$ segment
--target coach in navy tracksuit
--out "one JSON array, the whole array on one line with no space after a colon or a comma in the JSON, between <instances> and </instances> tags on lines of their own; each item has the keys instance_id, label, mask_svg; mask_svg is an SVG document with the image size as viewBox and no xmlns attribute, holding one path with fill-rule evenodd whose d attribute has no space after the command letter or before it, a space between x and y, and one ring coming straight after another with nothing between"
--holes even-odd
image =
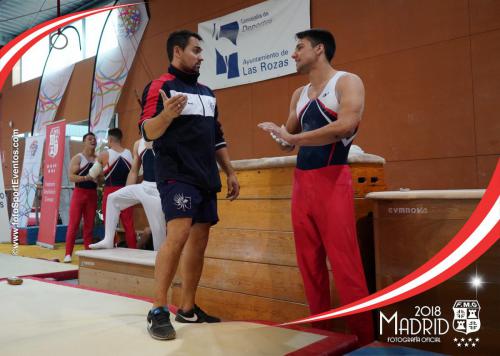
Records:
<instances>
[{"instance_id":1,"label":"coach in navy tracksuit","mask_svg":"<svg viewBox=\"0 0 500 356\"><path fill-rule=\"evenodd\" d=\"M176 317L177 322L191 323L196 322L217 322L221 319L208 315L195 305L195 293L201 275L210 226L218 222L216 193L220 191L221 185L216 160L226 173L228 181L228 199L235 200L239 193L239 185L231 164L218 117L216 99L211 89L198 83L199 70L202 60L200 42L202 38L196 33L185 30L172 33L167 40L167 54L171 64L166 74L148 84L144 90L142 103L143 109L139 125L145 140L154 140L156 180L167 224L168 237L158 252L155 267L155 292L153 309L148 314L148 330L153 339L175 339L175 331L171 325L167 305L167 294L183 252L182 273L182 301Z\"/></svg>"}]
</instances>

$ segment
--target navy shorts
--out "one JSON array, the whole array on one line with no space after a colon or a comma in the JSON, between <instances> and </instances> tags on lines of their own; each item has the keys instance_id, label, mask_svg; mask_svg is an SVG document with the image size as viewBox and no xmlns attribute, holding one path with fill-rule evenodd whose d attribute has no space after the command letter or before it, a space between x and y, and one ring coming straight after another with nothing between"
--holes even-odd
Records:
<instances>
[{"instance_id":1,"label":"navy shorts","mask_svg":"<svg viewBox=\"0 0 500 356\"><path fill-rule=\"evenodd\" d=\"M157 185L161 200L162 208L167 222L173 219L191 217L194 223L209 223L214 226L218 221L217 208L217 200L216 193L210 193L204 192L195 186L185 183L177 181L165 181Z\"/></svg>"}]
</instances>

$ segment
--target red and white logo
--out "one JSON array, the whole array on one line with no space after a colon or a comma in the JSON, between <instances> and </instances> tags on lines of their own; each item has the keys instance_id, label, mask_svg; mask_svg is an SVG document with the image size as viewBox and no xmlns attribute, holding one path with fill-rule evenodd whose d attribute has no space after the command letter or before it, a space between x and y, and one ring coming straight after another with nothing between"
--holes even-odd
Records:
<instances>
[{"instance_id":1,"label":"red and white logo","mask_svg":"<svg viewBox=\"0 0 500 356\"><path fill-rule=\"evenodd\" d=\"M49 137L49 145L48 154L50 157L54 157L57 155L58 151L58 141L60 133L60 127L55 127L51 129Z\"/></svg>"}]
</instances>

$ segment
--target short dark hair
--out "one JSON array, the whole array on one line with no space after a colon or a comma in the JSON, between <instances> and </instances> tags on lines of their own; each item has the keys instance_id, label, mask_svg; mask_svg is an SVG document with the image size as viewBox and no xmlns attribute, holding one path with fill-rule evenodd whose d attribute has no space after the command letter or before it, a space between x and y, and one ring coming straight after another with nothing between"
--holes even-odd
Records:
<instances>
[{"instance_id":1,"label":"short dark hair","mask_svg":"<svg viewBox=\"0 0 500 356\"><path fill-rule=\"evenodd\" d=\"M108 137L110 136L118 140L119 141L121 141L123 136L122 131L118 128L112 128L108 130Z\"/></svg>"},{"instance_id":2,"label":"short dark hair","mask_svg":"<svg viewBox=\"0 0 500 356\"><path fill-rule=\"evenodd\" d=\"M178 45L181 49L185 49L188 44L190 37L193 37L201 41L203 40L201 36L197 33L189 30L180 30L171 33L168 38L166 43L167 55L170 62L173 60L173 55L174 47Z\"/></svg>"},{"instance_id":3,"label":"short dark hair","mask_svg":"<svg viewBox=\"0 0 500 356\"><path fill-rule=\"evenodd\" d=\"M313 46L317 46L319 44L323 44L325 49L325 55L329 63L335 55L336 47L335 39L332 33L326 30L322 29L311 29L303 31L297 33L296 36L298 39L302 39L306 38L309 39Z\"/></svg>"},{"instance_id":4,"label":"short dark hair","mask_svg":"<svg viewBox=\"0 0 500 356\"><path fill-rule=\"evenodd\" d=\"M94 136L94 138L96 137L94 133L93 132L89 132L85 134L82 139L82 142L86 140L85 139L88 137L86 136Z\"/></svg>"}]
</instances>

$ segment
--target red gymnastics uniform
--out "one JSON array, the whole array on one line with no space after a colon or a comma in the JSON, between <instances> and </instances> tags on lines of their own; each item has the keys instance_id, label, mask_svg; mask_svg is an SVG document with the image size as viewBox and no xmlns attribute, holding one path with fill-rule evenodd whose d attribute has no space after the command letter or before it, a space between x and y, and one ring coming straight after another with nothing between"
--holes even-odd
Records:
<instances>
[{"instance_id":1,"label":"red gymnastics uniform","mask_svg":"<svg viewBox=\"0 0 500 356\"><path fill-rule=\"evenodd\" d=\"M97 208L97 184L93 181L85 181L83 182L75 183L75 188L72 194L69 211L69 220L66 237L66 255L71 255L74 247L76 236L82 216L83 214L83 236L85 249L89 249L89 244L91 244L93 239L94 220ZM80 164L80 168L77 174L80 176L86 176L94 163L94 160L90 161L81 153L79 153L81 159Z\"/></svg>"},{"instance_id":2,"label":"red gymnastics uniform","mask_svg":"<svg viewBox=\"0 0 500 356\"><path fill-rule=\"evenodd\" d=\"M294 176L292 199L292 218L298 264L303 278L305 290L311 313L316 314L331 310L331 304L329 280L326 258L330 261L336 289L339 294L341 304L344 305L367 296L368 292L357 240L354 210L354 200L351 175L347 160L349 150L355 134L351 137L325 146L302 146L299 151ZM311 131L322 127L336 120L339 104L336 94L335 87L339 78L349 73L337 72L331 79L316 100L310 100L307 94L310 84L303 88L296 108L302 131ZM349 329L357 335L361 344L366 344L373 340L373 325L370 313L362 313L346 318ZM328 329L328 322L318 322L316 326Z\"/></svg>"}]
</instances>

